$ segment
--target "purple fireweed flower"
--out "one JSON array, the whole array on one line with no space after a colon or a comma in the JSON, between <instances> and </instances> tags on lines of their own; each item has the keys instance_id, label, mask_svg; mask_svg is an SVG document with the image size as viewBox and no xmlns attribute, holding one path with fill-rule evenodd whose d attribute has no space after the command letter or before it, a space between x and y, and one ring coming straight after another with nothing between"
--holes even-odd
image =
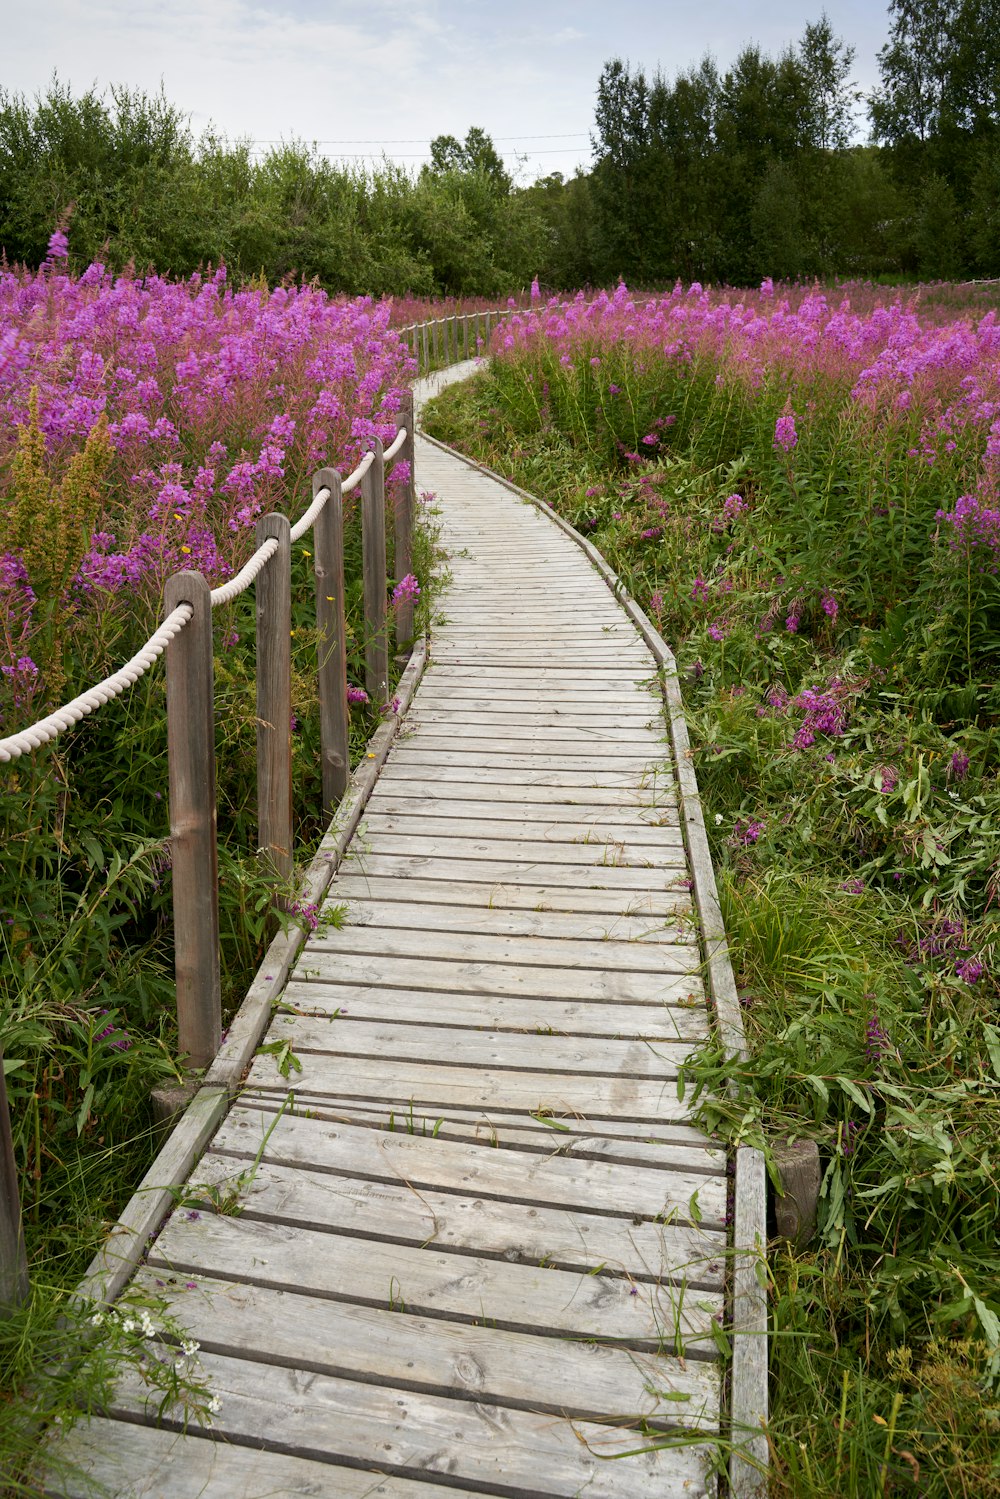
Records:
<instances>
[{"instance_id":1,"label":"purple fireweed flower","mask_svg":"<svg viewBox=\"0 0 1000 1499\"><path fill-rule=\"evenodd\" d=\"M894 790L898 780L898 770L893 766L884 766L879 767L878 773L880 790L885 794L889 794Z\"/></svg>"},{"instance_id":2,"label":"purple fireweed flower","mask_svg":"<svg viewBox=\"0 0 1000 1499\"><path fill-rule=\"evenodd\" d=\"M949 768L948 774L956 780L963 781L967 778L970 764L969 756L960 751L955 751L952 756Z\"/></svg>"},{"instance_id":3,"label":"purple fireweed flower","mask_svg":"<svg viewBox=\"0 0 1000 1499\"><path fill-rule=\"evenodd\" d=\"M872 1015L865 1028L865 1052L869 1060L876 1061L892 1049L889 1037L881 1024L877 1011L873 1011Z\"/></svg>"},{"instance_id":4,"label":"purple fireweed flower","mask_svg":"<svg viewBox=\"0 0 1000 1499\"><path fill-rule=\"evenodd\" d=\"M49 262L68 259L69 244L67 235L61 228L57 228L50 237L47 250L47 258Z\"/></svg>"},{"instance_id":5,"label":"purple fireweed flower","mask_svg":"<svg viewBox=\"0 0 1000 1499\"><path fill-rule=\"evenodd\" d=\"M392 600L394 605L404 601L410 601L414 602L420 597L420 587L416 577L412 574L407 574L397 583L393 591Z\"/></svg>"},{"instance_id":6,"label":"purple fireweed flower","mask_svg":"<svg viewBox=\"0 0 1000 1499\"><path fill-rule=\"evenodd\" d=\"M824 590L821 597L821 606L823 611L832 621L836 621L839 610L839 606L835 598L828 591Z\"/></svg>"},{"instance_id":7,"label":"purple fireweed flower","mask_svg":"<svg viewBox=\"0 0 1000 1499\"><path fill-rule=\"evenodd\" d=\"M655 526L647 529L641 532L641 539L648 540L652 540L659 539L663 534L663 526Z\"/></svg>"},{"instance_id":8,"label":"purple fireweed flower","mask_svg":"<svg viewBox=\"0 0 1000 1499\"><path fill-rule=\"evenodd\" d=\"M841 889L849 893L856 894L862 894L865 888L864 881L860 879L852 879L841 884Z\"/></svg>"},{"instance_id":9,"label":"purple fireweed flower","mask_svg":"<svg viewBox=\"0 0 1000 1499\"><path fill-rule=\"evenodd\" d=\"M983 963L976 958L961 960L956 964L955 971L957 976L966 983L973 984L979 981L985 971Z\"/></svg>"},{"instance_id":10,"label":"purple fireweed flower","mask_svg":"<svg viewBox=\"0 0 1000 1499\"><path fill-rule=\"evenodd\" d=\"M714 622L708 626L707 633L712 640L716 642L720 642L726 637L726 630L719 624Z\"/></svg>"},{"instance_id":11,"label":"purple fireweed flower","mask_svg":"<svg viewBox=\"0 0 1000 1499\"><path fill-rule=\"evenodd\" d=\"M349 705L362 705L369 703L369 698L367 692L363 689L351 686L347 687L347 700Z\"/></svg>"},{"instance_id":12,"label":"purple fireweed flower","mask_svg":"<svg viewBox=\"0 0 1000 1499\"><path fill-rule=\"evenodd\" d=\"M741 819L737 819L732 839L733 843L745 847L754 846L765 830L766 823L763 819L749 820L745 822Z\"/></svg>"},{"instance_id":13,"label":"purple fireweed flower","mask_svg":"<svg viewBox=\"0 0 1000 1499\"><path fill-rule=\"evenodd\" d=\"M787 453L792 451L796 447L798 439L795 422L795 416L789 401L780 417L776 421L773 443L773 448Z\"/></svg>"},{"instance_id":14,"label":"purple fireweed flower","mask_svg":"<svg viewBox=\"0 0 1000 1499\"><path fill-rule=\"evenodd\" d=\"M695 579L692 590L691 595L692 601L698 601L707 599L709 590L707 582L699 576Z\"/></svg>"}]
</instances>

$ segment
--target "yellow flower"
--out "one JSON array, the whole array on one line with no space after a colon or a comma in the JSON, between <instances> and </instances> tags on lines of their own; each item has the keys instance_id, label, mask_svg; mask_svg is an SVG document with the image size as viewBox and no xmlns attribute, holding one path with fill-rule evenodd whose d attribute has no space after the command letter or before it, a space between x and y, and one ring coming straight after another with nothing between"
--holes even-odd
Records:
<instances>
[{"instance_id":1,"label":"yellow flower","mask_svg":"<svg viewBox=\"0 0 1000 1499\"><path fill-rule=\"evenodd\" d=\"M182 545L180 549L182 553L186 555L190 554L191 548L186 545Z\"/></svg>"}]
</instances>

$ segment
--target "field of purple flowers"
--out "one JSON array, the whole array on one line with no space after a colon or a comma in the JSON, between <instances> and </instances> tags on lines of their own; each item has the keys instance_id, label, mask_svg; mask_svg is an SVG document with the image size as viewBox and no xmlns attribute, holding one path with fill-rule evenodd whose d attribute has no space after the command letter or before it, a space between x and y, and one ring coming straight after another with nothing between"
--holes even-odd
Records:
<instances>
[{"instance_id":1,"label":"field of purple flowers","mask_svg":"<svg viewBox=\"0 0 1000 1499\"><path fill-rule=\"evenodd\" d=\"M662 630L678 661L753 1057L741 1068L710 1047L687 1072L709 1128L758 1144L789 1135L818 1142L823 1174L817 1239L803 1249L776 1246L772 1256L773 1493L791 1496L1000 1494L996 1387L1000 1378L1000 1197L995 1148L1000 1115L1000 996L995 963L1000 870L997 851L1000 612L1000 336L995 287L930 287L898 295L867 287L785 287L766 281L757 292L709 292L696 285L637 304L627 292L537 306L512 318L497 357L479 379L440 398L428 429L545 497L597 545Z\"/></svg>"},{"instance_id":2,"label":"field of purple flowers","mask_svg":"<svg viewBox=\"0 0 1000 1499\"><path fill-rule=\"evenodd\" d=\"M57 231L37 273L0 266L0 735L22 729L115 669L139 647L159 621L164 580L179 568L199 568L214 586L234 573L254 549L255 519L273 509L297 517L309 502L311 472L327 464L349 473L373 434L390 441L413 363L390 324L391 304L333 299L314 287L230 289L224 270L179 281L110 274L97 263L75 277L66 271L66 237ZM152 1154L147 1091L174 1071L172 950L163 673L161 667L46 748L0 769L4 856L0 878L0 1024L35 1293L34 1324L54 1327L62 1290L78 1276ZM216 611L216 661L224 990L228 1010L238 1002L268 937L268 894L255 860L253 593ZM308 537L293 550L293 757L299 847L319 829L320 805L313 587ZM346 542L349 675L363 681L359 520L346 504ZM33 1342L18 1319L0 1328L0 1389L31 1376ZM382 709L354 688L357 754Z\"/></svg>"}]
</instances>

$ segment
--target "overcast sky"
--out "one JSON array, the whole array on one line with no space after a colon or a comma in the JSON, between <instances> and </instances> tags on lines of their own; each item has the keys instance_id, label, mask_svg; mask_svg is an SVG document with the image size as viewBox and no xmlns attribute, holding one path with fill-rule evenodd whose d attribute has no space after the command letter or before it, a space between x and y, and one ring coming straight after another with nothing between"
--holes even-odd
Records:
<instances>
[{"instance_id":1,"label":"overcast sky","mask_svg":"<svg viewBox=\"0 0 1000 1499\"><path fill-rule=\"evenodd\" d=\"M670 76L711 52L723 70L748 40L775 54L819 17L824 7L779 0L750 5L734 0L463 0L47 0L37 9L18 0L0 0L3 38L0 83L8 92L35 94L55 72L77 93L116 82L154 92L162 85L169 100L187 112L196 135L211 123L231 139L315 141L332 158L388 155L414 169L420 166L432 137L443 132L463 137L471 124L486 129L512 169L522 157L518 180L588 165L596 86L603 63L615 55ZM876 54L887 35L886 5L855 0L827 0L826 10L837 34L856 47L855 78L866 92L877 80Z\"/></svg>"}]
</instances>

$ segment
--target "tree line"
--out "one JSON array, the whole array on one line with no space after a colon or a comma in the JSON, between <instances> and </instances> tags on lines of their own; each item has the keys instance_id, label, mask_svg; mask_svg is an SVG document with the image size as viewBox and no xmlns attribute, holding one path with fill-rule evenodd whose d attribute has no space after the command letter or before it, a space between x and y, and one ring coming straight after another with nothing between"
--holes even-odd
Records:
<instances>
[{"instance_id":1,"label":"tree line","mask_svg":"<svg viewBox=\"0 0 1000 1499\"><path fill-rule=\"evenodd\" d=\"M711 56L670 78L613 58L598 79L591 169L518 187L483 129L433 140L428 164L415 175L387 161L364 169L332 163L304 144L289 143L256 157L249 142L230 142L212 130L195 140L183 114L164 98L122 88L75 97L58 79L32 101L0 90L0 246L9 261L39 264L54 226L70 217L73 260L185 273L224 260L235 278L315 278L333 291L498 296L538 278L553 289L626 280L651 287L680 279L749 284L763 277L842 276L898 278L1000 277L1000 17L996 0L889 0L889 36L879 55L880 83L866 104L867 141L858 142L863 100L852 76L855 53L824 15L776 57L749 43L724 72Z\"/></svg>"}]
</instances>

